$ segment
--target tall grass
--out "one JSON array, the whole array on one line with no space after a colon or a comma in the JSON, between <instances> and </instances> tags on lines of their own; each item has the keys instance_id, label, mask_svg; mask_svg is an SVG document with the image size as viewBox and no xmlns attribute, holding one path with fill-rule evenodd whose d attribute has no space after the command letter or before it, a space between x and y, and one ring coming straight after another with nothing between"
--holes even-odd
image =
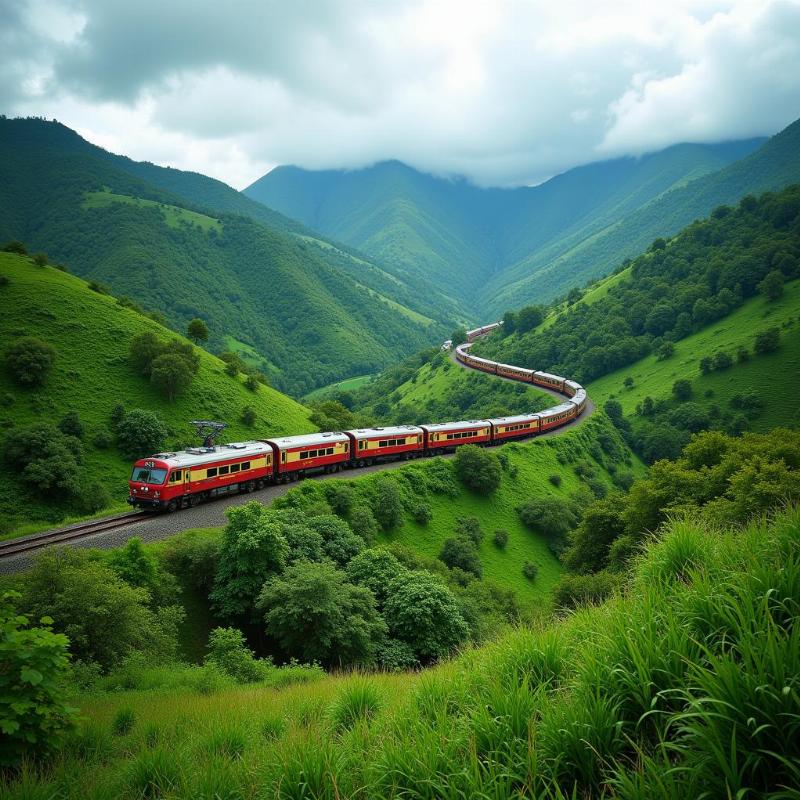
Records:
<instances>
[{"instance_id":1,"label":"tall grass","mask_svg":"<svg viewBox=\"0 0 800 800\"><path fill-rule=\"evenodd\" d=\"M740 532L714 532L681 521L661 540L652 542L634 566L624 592L601 606L582 610L539 630L517 630L485 648L466 651L456 660L423 673L330 676L316 682L277 689L256 686L224 687L210 696L193 691L105 694L85 699L84 711L90 719L54 760L5 778L2 797L90 797L359 798L551 798L617 796L627 798L800 798L800 513L789 510L770 522L759 522ZM130 735L112 736L112 722L135 701L136 724Z\"/></svg>"}]
</instances>

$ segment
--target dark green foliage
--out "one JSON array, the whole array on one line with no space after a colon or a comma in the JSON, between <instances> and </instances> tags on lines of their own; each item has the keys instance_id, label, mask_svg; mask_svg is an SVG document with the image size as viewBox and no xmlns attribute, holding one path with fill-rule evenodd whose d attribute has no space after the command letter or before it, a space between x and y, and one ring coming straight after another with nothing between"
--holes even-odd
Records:
<instances>
[{"instance_id":1,"label":"dark green foliage","mask_svg":"<svg viewBox=\"0 0 800 800\"><path fill-rule=\"evenodd\" d=\"M16 240L13 240L6 243L3 247L4 252L14 253L25 257L28 253L26 246L21 242Z\"/></svg>"},{"instance_id":2,"label":"dark green foliage","mask_svg":"<svg viewBox=\"0 0 800 800\"><path fill-rule=\"evenodd\" d=\"M114 438L111 432L105 428L101 428L97 430L92 438L92 442L97 449L102 450L107 450L114 444Z\"/></svg>"},{"instance_id":3,"label":"dark green foliage","mask_svg":"<svg viewBox=\"0 0 800 800\"><path fill-rule=\"evenodd\" d=\"M249 427L253 427L257 419L257 414L255 410L252 406L245 406L241 414L241 419L243 423Z\"/></svg>"},{"instance_id":4,"label":"dark green foliage","mask_svg":"<svg viewBox=\"0 0 800 800\"><path fill-rule=\"evenodd\" d=\"M248 390L252 391L256 391L259 385L259 381L256 375L250 373L245 380L245 385Z\"/></svg>"},{"instance_id":5,"label":"dark green foliage","mask_svg":"<svg viewBox=\"0 0 800 800\"><path fill-rule=\"evenodd\" d=\"M174 537L168 541L164 554L164 562L167 569L174 575L178 575L187 579L191 585L208 595L213 588L222 545L218 537L205 531L194 531L191 536Z\"/></svg>"},{"instance_id":6,"label":"dark green foliage","mask_svg":"<svg viewBox=\"0 0 800 800\"><path fill-rule=\"evenodd\" d=\"M518 509L520 517L524 524L548 539L551 549L558 554L563 548L567 532L573 528L577 521L577 515L572 503L562 499L553 497L536 497L528 500Z\"/></svg>"},{"instance_id":7,"label":"dark green foliage","mask_svg":"<svg viewBox=\"0 0 800 800\"><path fill-rule=\"evenodd\" d=\"M583 573L598 572L607 566L608 551L613 541L623 533L625 528L622 515L623 501L618 495L595 502L586 509L578 525L569 535L569 546L563 554L563 561L566 567L574 572Z\"/></svg>"},{"instance_id":8,"label":"dark green foliage","mask_svg":"<svg viewBox=\"0 0 800 800\"><path fill-rule=\"evenodd\" d=\"M179 590L173 576L164 570L155 556L146 551L140 538L132 536L124 546L114 550L108 562L112 569L124 580L132 586L146 589L149 593L151 604L155 606L166 606L177 602Z\"/></svg>"},{"instance_id":9,"label":"dark green foliage","mask_svg":"<svg viewBox=\"0 0 800 800\"><path fill-rule=\"evenodd\" d=\"M392 476L382 476L375 483L373 504L372 509L374 517L384 531L389 531L403 525L403 502L399 486Z\"/></svg>"},{"instance_id":10,"label":"dark green foliage","mask_svg":"<svg viewBox=\"0 0 800 800\"><path fill-rule=\"evenodd\" d=\"M364 548L364 540L352 530L348 524L338 517L333 515L320 515L311 517L307 521L307 525L322 538L324 554L338 565L343 567Z\"/></svg>"},{"instance_id":11,"label":"dark green foliage","mask_svg":"<svg viewBox=\"0 0 800 800\"><path fill-rule=\"evenodd\" d=\"M113 425L117 425L125 418L126 412L125 408L123 404L116 404L111 411L110 415L110 419Z\"/></svg>"},{"instance_id":12,"label":"dark green foliage","mask_svg":"<svg viewBox=\"0 0 800 800\"><path fill-rule=\"evenodd\" d=\"M672 393L676 400L683 401L690 399L692 395L691 381L684 379L679 379L673 383L672 389Z\"/></svg>"},{"instance_id":13,"label":"dark green foliage","mask_svg":"<svg viewBox=\"0 0 800 800\"><path fill-rule=\"evenodd\" d=\"M539 568L537 564L533 562L529 561L525 561L523 565L522 571L524 576L531 581L535 580L539 572Z\"/></svg>"},{"instance_id":14,"label":"dark green foliage","mask_svg":"<svg viewBox=\"0 0 800 800\"><path fill-rule=\"evenodd\" d=\"M323 491L327 502L333 512L339 516L346 517L350 514L354 500L354 490L352 485L339 481L330 481L323 484Z\"/></svg>"},{"instance_id":15,"label":"dark green foliage","mask_svg":"<svg viewBox=\"0 0 800 800\"><path fill-rule=\"evenodd\" d=\"M539 306L526 306L516 313L515 328L518 333L523 334L534 329L540 325L543 319L543 309Z\"/></svg>"},{"instance_id":16,"label":"dark green foliage","mask_svg":"<svg viewBox=\"0 0 800 800\"><path fill-rule=\"evenodd\" d=\"M38 556L33 567L27 574L20 607L32 617L53 616L55 630L68 635L71 655L77 660L96 663L105 669L115 666L136 650L152 658L175 659L178 627L185 617L182 609L170 606L151 610L148 589L130 586L112 568L92 559L84 551L67 549Z\"/></svg>"},{"instance_id":17,"label":"dark green foliage","mask_svg":"<svg viewBox=\"0 0 800 800\"><path fill-rule=\"evenodd\" d=\"M476 517L458 517L456 521L456 535L464 537L471 541L476 547L480 545L485 537L485 534L480 525L480 520Z\"/></svg>"},{"instance_id":18,"label":"dark green foliage","mask_svg":"<svg viewBox=\"0 0 800 800\"><path fill-rule=\"evenodd\" d=\"M377 662L380 668L392 672L397 672L409 670L415 668L419 663L412 647L407 643L397 639L387 638L378 647L376 653Z\"/></svg>"},{"instance_id":19,"label":"dark green foliage","mask_svg":"<svg viewBox=\"0 0 800 800\"><path fill-rule=\"evenodd\" d=\"M713 360L713 368L716 370L723 370L733 366L733 359L728 353L721 351L714 355Z\"/></svg>"},{"instance_id":20,"label":"dark green foliage","mask_svg":"<svg viewBox=\"0 0 800 800\"><path fill-rule=\"evenodd\" d=\"M758 333L755 338L754 349L757 354L764 354L774 352L778 348L780 341L780 331L778 327L773 327Z\"/></svg>"},{"instance_id":21,"label":"dark green foliage","mask_svg":"<svg viewBox=\"0 0 800 800\"><path fill-rule=\"evenodd\" d=\"M350 513L349 523L353 531L365 541L368 545L374 542L379 530L378 523L374 514L369 506L358 504Z\"/></svg>"},{"instance_id":22,"label":"dark green foliage","mask_svg":"<svg viewBox=\"0 0 800 800\"><path fill-rule=\"evenodd\" d=\"M128 458L135 459L154 454L162 448L167 436L167 429L159 415L155 413L141 409L131 409L117 425L116 433L117 437L117 442L120 452Z\"/></svg>"},{"instance_id":23,"label":"dark green foliage","mask_svg":"<svg viewBox=\"0 0 800 800\"><path fill-rule=\"evenodd\" d=\"M412 513L413 518L418 524L427 525L433 517L431 507L427 503L421 502L414 506Z\"/></svg>"},{"instance_id":24,"label":"dark green foliage","mask_svg":"<svg viewBox=\"0 0 800 800\"><path fill-rule=\"evenodd\" d=\"M467 536L458 535L445 540L439 554L439 559L452 569L459 569L471 574L478 578L482 577L482 568L475 544Z\"/></svg>"},{"instance_id":25,"label":"dark green foliage","mask_svg":"<svg viewBox=\"0 0 800 800\"><path fill-rule=\"evenodd\" d=\"M556 473L549 476L548 479L549 483L558 489L562 483L562 476Z\"/></svg>"},{"instance_id":26,"label":"dark green foliage","mask_svg":"<svg viewBox=\"0 0 800 800\"><path fill-rule=\"evenodd\" d=\"M744 363L750 360L750 353L748 349L744 346L740 346L737 350L736 360L738 364Z\"/></svg>"},{"instance_id":27,"label":"dark green foliage","mask_svg":"<svg viewBox=\"0 0 800 800\"><path fill-rule=\"evenodd\" d=\"M226 628L218 627L210 632L208 644L208 652L205 662L213 664L236 681L241 684L259 681L264 677L265 663L255 658L253 653L247 646L244 636L241 631L235 628ZM268 668L270 662L266 662Z\"/></svg>"},{"instance_id":28,"label":"dark green foliage","mask_svg":"<svg viewBox=\"0 0 800 800\"><path fill-rule=\"evenodd\" d=\"M16 767L24 757L37 755L57 747L65 735L73 726L75 709L69 706L65 700L64 685L69 663L67 651L68 640L65 635L52 632L52 619L43 614L38 624L32 624L29 618L16 610L15 604L19 597L17 593L5 592L0 597L0 720L0 732L2 736L0 747L0 767Z\"/></svg>"},{"instance_id":29,"label":"dark green foliage","mask_svg":"<svg viewBox=\"0 0 800 800\"><path fill-rule=\"evenodd\" d=\"M40 252L32 256L33 263L37 266L42 267L46 266L49 262L48 256L44 253Z\"/></svg>"},{"instance_id":30,"label":"dark green foliage","mask_svg":"<svg viewBox=\"0 0 800 800\"><path fill-rule=\"evenodd\" d=\"M108 286L101 282L95 280L91 280L88 284L88 288L93 291L97 293L106 295L110 294L110 290Z\"/></svg>"},{"instance_id":31,"label":"dark green foliage","mask_svg":"<svg viewBox=\"0 0 800 800\"><path fill-rule=\"evenodd\" d=\"M134 726L136 717L133 709L126 707L119 710L116 714L112 722L112 733L117 736L124 736L131 732Z\"/></svg>"},{"instance_id":32,"label":"dark green foliage","mask_svg":"<svg viewBox=\"0 0 800 800\"><path fill-rule=\"evenodd\" d=\"M144 377L150 377L152 364L155 359L163 353L163 344L159 338L152 332L143 332L137 336L131 341L129 353L131 362L134 369Z\"/></svg>"},{"instance_id":33,"label":"dark green foliage","mask_svg":"<svg viewBox=\"0 0 800 800\"><path fill-rule=\"evenodd\" d=\"M770 301L775 301L782 297L784 290L784 278L783 273L779 270L772 270L766 274L757 287L760 292Z\"/></svg>"},{"instance_id":34,"label":"dark green foliage","mask_svg":"<svg viewBox=\"0 0 800 800\"><path fill-rule=\"evenodd\" d=\"M594 574L565 574L560 578L553 591L553 599L556 606L564 608L573 608L584 605L598 604L607 599L621 584L621 580L618 575L607 572L601 572Z\"/></svg>"},{"instance_id":35,"label":"dark green foliage","mask_svg":"<svg viewBox=\"0 0 800 800\"><path fill-rule=\"evenodd\" d=\"M277 641L285 652L294 654L306 661L340 666L373 661L375 654L375 644L386 634L386 625L376 609L374 595L367 589L347 582L346 575L328 563L301 562L286 569L284 573L267 581L258 599L258 606L264 615L267 633Z\"/></svg>"},{"instance_id":36,"label":"dark green foliage","mask_svg":"<svg viewBox=\"0 0 800 800\"><path fill-rule=\"evenodd\" d=\"M66 435L81 439L84 433L84 429L79 417L77 411L73 410L68 412L62 420L58 424L59 430Z\"/></svg>"},{"instance_id":37,"label":"dark green foliage","mask_svg":"<svg viewBox=\"0 0 800 800\"><path fill-rule=\"evenodd\" d=\"M12 429L7 435L4 444L4 460L18 471L21 479L43 493L54 492L69 495L76 495L80 490L80 466L82 459L82 445L76 438L66 435L52 425L38 424L32 426Z\"/></svg>"},{"instance_id":38,"label":"dark green foliage","mask_svg":"<svg viewBox=\"0 0 800 800\"><path fill-rule=\"evenodd\" d=\"M414 572L392 583L385 605L384 615L392 636L410 645L419 661L426 663L446 656L467 639L468 629L451 591L434 576L424 572Z\"/></svg>"},{"instance_id":39,"label":"dark green foliage","mask_svg":"<svg viewBox=\"0 0 800 800\"><path fill-rule=\"evenodd\" d=\"M407 575L407 570L392 552L384 548L371 548L362 551L352 558L345 569L350 582L370 589L376 600L378 608L382 610L389 593L389 587L394 580Z\"/></svg>"},{"instance_id":40,"label":"dark green foliage","mask_svg":"<svg viewBox=\"0 0 800 800\"><path fill-rule=\"evenodd\" d=\"M192 382L193 375L190 367L185 360L175 353L166 353L159 356L151 363L151 382L170 402L188 389Z\"/></svg>"},{"instance_id":41,"label":"dark green foliage","mask_svg":"<svg viewBox=\"0 0 800 800\"><path fill-rule=\"evenodd\" d=\"M670 341L665 341L658 349L657 354L657 360L662 361L669 359L675 354L675 347L674 343Z\"/></svg>"},{"instance_id":42,"label":"dark green foliage","mask_svg":"<svg viewBox=\"0 0 800 800\"><path fill-rule=\"evenodd\" d=\"M209 335L209 329L205 322L202 319L196 318L190 321L187 328L187 336L197 344L208 341Z\"/></svg>"},{"instance_id":43,"label":"dark green foliage","mask_svg":"<svg viewBox=\"0 0 800 800\"><path fill-rule=\"evenodd\" d=\"M225 528L214 583L210 598L218 614L225 619L239 619L251 614L264 582L271 576L281 571L289 552L289 548L278 523L271 518L265 507L256 501L252 501L242 506L229 508L225 511L229 521Z\"/></svg>"},{"instance_id":44,"label":"dark green foliage","mask_svg":"<svg viewBox=\"0 0 800 800\"><path fill-rule=\"evenodd\" d=\"M502 474L501 467L497 455L475 445L466 445L459 448L454 459L454 466L458 477L464 485L476 492L487 495L493 493L500 485Z\"/></svg>"},{"instance_id":45,"label":"dark green foliage","mask_svg":"<svg viewBox=\"0 0 800 800\"><path fill-rule=\"evenodd\" d=\"M505 549L507 545L509 537L508 531L503 529L499 529L494 532L493 541L496 546L501 549Z\"/></svg>"},{"instance_id":46,"label":"dark green foliage","mask_svg":"<svg viewBox=\"0 0 800 800\"><path fill-rule=\"evenodd\" d=\"M53 347L44 341L35 337L22 337L9 347L5 355L5 361L6 367L16 382L23 386L34 387L43 384L56 358L56 353Z\"/></svg>"}]
</instances>

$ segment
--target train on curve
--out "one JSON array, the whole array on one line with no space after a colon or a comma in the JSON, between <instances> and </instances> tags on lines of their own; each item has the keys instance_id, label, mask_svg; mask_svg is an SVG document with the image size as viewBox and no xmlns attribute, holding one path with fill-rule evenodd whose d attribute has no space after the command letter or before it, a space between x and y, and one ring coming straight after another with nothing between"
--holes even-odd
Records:
<instances>
[{"instance_id":1,"label":"train on curve","mask_svg":"<svg viewBox=\"0 0 800 800\"><path fill-rule=\"evenodd\" d=\"M565 402L539 412L498 418L314 433L159 453L135 462L129 484L129 502L132 506L170 511L191 506L215 496L238 492L250 492L265 485L291 481L309 475L367 466L382 461L417 458L451 452L465 444L492 445L511 440L531 437L572 422L585 410L587 399L586 390L576 382L551 374L500 363L469 354L474 340L498 327L500 322L467 331L467 342L456 347L455 356L465 366L507 378L544 387L565 395Z\"/></svg>"}]
</instances>

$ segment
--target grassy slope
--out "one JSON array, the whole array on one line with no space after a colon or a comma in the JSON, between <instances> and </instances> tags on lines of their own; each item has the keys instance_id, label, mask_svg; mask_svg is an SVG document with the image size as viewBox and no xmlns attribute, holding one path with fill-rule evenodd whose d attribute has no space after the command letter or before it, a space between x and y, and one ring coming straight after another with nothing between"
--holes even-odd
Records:
<instances>
[{"instance_id":1,"label":"grassy slope","mask_svg":"<svg viewBox=\"0 0 800 800\"><path fill-rule=\"evenodd\" d=\"M755 525L735 537L710 533L685 523L651 545L630 579L631 591L596 608L584 609L541 630L512 632L493 644L422 673L360 676L335 675L280 691L254 685L203 696L195 693L122 692L78 699L83 712L82 737L41 773L25 772L17 784L5 784L10 796L100 798L159 793L158 780L171 782L170 797L421 797L599 796L612 780L639 771L639 789L621 793L627 797L761 796L791 784L792 763L796 764L797 693L796 621L799 518L790 511L769 528ZM110 732L117 712L135 706L133 731L115 739ZM358 700L366 701L365 716L353 726L337 724L337 709L358 710ZM768 602L764 587L776 587L782 602ZM654 744L662 739L668 748L662 755ZM791 789L772 796L796 796Z\"/></svg>"},{"instance_id":2,"label":"grassy slope","mask_svg":"<svg viewBox=\"0 0 800 800\"><path fill-rule=\"evenodd\" d=\"M173 437L179 441L192 441L189 420L200 418L222 419L229 423L229 441L259 435L313 431L306 408L267 386L250 393L243 385L242 378L232 379L223 372L224 363L202 350L200 369L187 393L170 404L128 365L127 354L131 338L144 331L153 331L165 339L179 336L133 311L119 306L114 298L90 291L83 280L49 267L36 267L30 260L0 252L0 274L8 277L11 282L0 290L4 312L0 317L0 350L4 351L11 342L23 335L34 335L51 343L58 353L53 371L43 389L29 390L18 387L4 370L0 371L0 417L4 426L59 421L69 410L76 409L85 428L86 465L90 478L104 481L113 495L116 509L124 506L129 463L112 448L99 451L90 444L97 431L110 428L109 412L116 404L159 411L167 423ZM0 512L8 521L21 512L17 496L20 486L1 464ZM25 513L26 518L58 519L58 509L36 501ZM248 405L256 409L258 420L252 429L240 423L241 410Z\"/></svg>"},{"instance_id":3,"label":"grassy slope","mask_svg":"<svg viewBox=\"0 0 800 800\"><path fill-rule=\"evenodd\" d=\"M800 280L786 284L784 296L772 304L760 296L750 300L735 312L677 343L674 356L660 363L653 354L630 366L593 381L587 388L591 397L599 404L612 397L620 401L626 414L631 413L644 397L662 398L670 396L673 383L680 378L692 380L694 400L702 404L725 403L735 394L756 391L765 401L766 407L752 422L753 430L766 430L779 426L796 426L800 377ZM753 355L749 362L703 376L698 368L700 360L719 351L726 351L734 357L740 345L751 350L755 334L759 331L774 326L781 327L781 346L776 352L766 355ZM631 389L621 388L626 377L633 377L634 385ZM704 395L709 389L714 393L710 398Z\"/></svg>"},{"instance_id":4,"label":"grassy slope","mask_svg":"<svg viewBox=\"0 0 800 800\"><path fill-rule=\"evenodd\" d=\"M372 375L363 375L330 384L326 386L317 389L305 396L304 400L309 401L326 399L324 398L336 391L349 391L357 389L371 381Z\"/></svg>"}]
</instances>

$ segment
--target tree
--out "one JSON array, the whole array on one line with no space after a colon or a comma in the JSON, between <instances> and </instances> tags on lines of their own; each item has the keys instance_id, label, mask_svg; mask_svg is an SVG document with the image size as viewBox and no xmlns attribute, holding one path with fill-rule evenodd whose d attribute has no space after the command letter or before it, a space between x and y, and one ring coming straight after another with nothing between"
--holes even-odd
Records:
<instances>
[{"instance_id":1,"label":"tree","mask_svg":"<svg viewBox=\"0 0 800 800\"><path fill-rule=\"evenodd\" d=\"M309 662L317 661L327 665L345 666L358 663L369 663L374 660L376 644L385 637L387 630L385 623L377 611L374 597L369 589L349 583L345 574L328 563L301 562L287 568L282 575L274 577L265 584L258 600L258 608L263 612L267 633L276 639L286 654Z\"/></svg>"},{"instance_id":2,"label":"tree","mask_svg":"<svg viewBox=\"0 0 800 800\"><path fill-rule=\"evenodd\" d=\"M81 439L84 433L84 429L76 410L70 410L58 424L59 430L66 435Z\"/></svg>"},{"instance_id":3,"label":"tree","mask_svg":"<svg viewBox=\"0 0 800 800\"><path fill-rule=\"evenodd\" d=\"M513 333L516 329L516 315L511 311L506 311L503 316L502 334L504 337Z\"/></svg>"},{"instance_id":4,"label":"tree","mask_svg":"<svg viewBox=\"0 0 800 800\"><path fill-rule=\"evenodd\" d=\"M475 544L467 537L462 535L447 538L444 542L438 557L443 562L451 569L459 569L472 574L478 578L482 578L482 568Z\"/></svg>"},{"instance_id":5,"label":"tree","mask_svg":"<svg viewBox=\"0 0 800 800\"><path fill-rule=\"evenodd\" d=\"M362 551L352 558L345 569L350 582L370 589L375 597L378 608L382 609L389 595L390 586L394 580L406 576L408 572L407 568L403 566L393 553L384 548L371 548Z\"/></svg>"},{"instance_id":6,"label":"tree","mask_svg":"<svg viewBox=\"0 0 800 800\"><path fill-rule=\"evenodd\" d=\"M723 370L733 366L733 358L726 351L718 351L713 358L713 366L715 370Z\"/></svg>"},{"instance_id":7,"label":"tree","mask_svg":"<svg viewBox=\"0 0 800 800\"><path fill-rule=\"evenodd\" d=\"M561 498L544 496L531 498L522 505L518 510L522 522L531 529L549 539L551 549L557 552L561 550L567 532L577 524L577 516L573 507L569 502Z\"/></svg>"},{"instance_id":8,"label":"tree","mask_svg":"<svg viewBox=\"0 0 800 800\"><path fill-rule=\"evenodd\" d=\"M16 240L12 240L4 245L3 250L5 252L13 253L19 255L25 256L28 252L26 246L20 241Z\"/></svg>"},{"instance_id":9,"label":"tree","mask_svg":"<svg viewBox=\"0 0 800 800\"><path fill-rule=\"evenodd\" d=\"M194 318L189 323L187 329L188 338L189 338L197 344L208 341L209 335L209 330L206 324L202 319Z\"/></svg>"},{"instance_id":10,"label":"tree","mask_svg":"<svg viewBox=\"0 0 800 800\"><path fill-rule=\"evenodd\" d=\"M538 306L526 306L520 310L516 316L516 330L520 333L524 333L532 330L540 325L544 317L543 310Z\"/></svg>"},{"instance_id":11,"label":"tree","mask_svg":"<svg viewBox=\"0 0 800 800\"><path fill-rule=\"evenodd\" d=\"M20 478L43 493L77 494L80 490L79 474L83 451L79 439L66 435L52 425L37 424L13 429L7 434L4 444L5 460L18 471Z\"/></svg>"},{"instance_id":12,"label":"tree","mask_svg":"<svg viewBox=\"0 0 800 800\"><path fill-rule=\"evenodd\" d=\"M28 387L38 386L42 384L51 370L56 357L56 351L50 344L36 337L23 337L15 342L6 352L6 366L13 377L20 385Z\"/></svg>"},{"instance_id":13,"label":"tree","mask_svg":"<svg viewBox=\"0 0 800 800\"><path fill-rule=\"evenodd\" d=\"M129 349L129 358L136 372L145 377L150 377L152 362L163 352L163 345L156 335L152 332L146 331L136 336L131 342Z\"/></svg>"},{"instance_id":14,"label":"tree","mask_svg":"<svg viewBox=\"0 0 800 800\"><path fill-rule=\"evenodd\" d=\"M256 375L252 373L247 375L245 381L245 385L247 389L254 392L258 389L259 385L259 381Z\"/></svg>"},{"instance_id":15,"label":"tree","mask_svg":"<svg viewBox=\"0 0 800 800\"><path fill-rule=\"evenodd\" d=\"M170 573L162 570L158 559L152 554L146 551L140 537L131 537L123 547L114 549L108 563L116 574L132 586L147 589L153 606L166 605L176 601L179 593L178 585Z\"/></svg>"},{"instance_id":16,"label":"tree","mask_svg":"<svg viewBox=\"0 0 800 800\"><path fill-rule=\"evenodd\" d=\"M501 549L505 549L508 543L509 535L507 531L503 529L499 529L494 532L493 540L496 546Z\"/></svg>"},{"instance_id":17,"label":"tree","mask_svg":"<svg viewBox=\"0 0 800 800\"><path fill-rule=\"evenodd\" d=\"M375 483L373 506L373 515L383 530L387 532L403 525L403 504L400 489L396 481L391 476L381 476Z\"/></svg>"},{"instance_id":18,"label":"tree","mask_svg":"<svg viewBox=\"0 0 800 800\"><path fill-rule=\"evenodd\" d=\"M623 413L623 409L621 403L615 399L611 398L604 403L603 410L612 422L615 427L620 427L624 420Z\"/></svg>"},{"instance_id":19,"label":"tree","mask_svg":"<svg viewBox=\"0 0 800 800\"><path fill-rule=\"evenodd\" d=\"M459 448L454 459L454 466L457 475L464 485L478 493L486 495L491 494L499 487L502 476L502 471L500 463L496 455L475 445L464 445Z\"/></svg>"},{"instance_id":20,"label":"tree","mask_svg":"<svg viewBox=\"0 0 800 800\"><path fill-rule=\"evenodd\" d=\"M127 457L133 459L153 454L162 448L168 432L163 421L156 413L140 409L131 409L117 425L117 442L120 452Z\"/></svg>"},{"instance_id":21,"label":"tree","mask_svg":"<svg viewBox=\"0 0 800 800\"><path fill-rule=\"evenodd\" d=\"M781 271L777 270L770 270L758 285L757 288L771 303L781 298L784 292L784 277Z\"/></svg>"},{"instance_id":22,"label":"tree","mask_svg":"<svg viewBox=\"0 0 800 800\"><path fill-rule=\"evenodd\" d=\"M587 507L579 524L569 535L569 545L563 555L564 564L572 571L582 573L596 572L604 568L607 564L610 545L624 532L623 508L625 503L620 495L613 495L607 498L596 501Z\"/></svg>"},{"instance_id":23,"label":"tree","mask_svg":"<svg viewBox=\"0 0 800 800\"><path fill-rule=\"evenodd\" d=\"M672 389L672 393L676 400L683 401L690 399L692 395L692 389L691 382L686 379L679 379L673 383Z\"/></svg>"},{"instance_id":24,"label":"tree","mask_svg":"<svg viewBox=\"0 0 800 800\"><path fill-rule=\"evenodd\" d=\"M656 355L657 361L663 361L672 357L675 352L675 346L673 342L665 340L659 348Z\"/></svg>"},{"instance_id":25,"label":"tree","mask_svg":"<svg viewBox=\"0 0 800 800\"><path fill-rule=\"evenodd\" d=\"M185 359L174 353L165 353L156 358L151 365L151 383L164 394L167 398L171 402L191 385L193 377L191 370Z\"/></svg>"},{"instance_id":26,"label":"tree","mask_svg":"<svg viewBox=\"0 0 800 800\"><path fill-rule=\"evenodd\" d=\"M364 540L368 545L375 541L378 531L378 523L370 507L363 505L358 505L351 510L349 520L352 530Z\"/></svg>"},{"instance_id":27,"label":"tree","mask_svg":"<svg viewBox=\"0 0 800 800\"><path fill-rule=\"evenodd\" d=\"M755 338L754 349L757 354L766 354L777 350L780 342L780 331L778 327L773 327L758 333Z\"/></svg>"},{"instance_id":28,"label":"tree","mask_svg":"<svg viewBox=\"0 0 800 800\"><path fill-rule=\"evenodd\" d=\"M257 501L251 501L242 506L227 508L228 522L224 530L213 590L210 595L212 606L219 615L227 619L242 618L252 614L260 591L265 581L282 569L289 553L289 547L278 522L272 520L266 508Z\"/></svg>"},{"instance_id":29,"label":"tree","mask_svg":"<svg viewBox=\"0 0 800 800\"><path fill-rule=\"evenodd\" d=\"M346 522L334 515L322 515L312 517L307 520L307 526L322 537L324 553L339 566L344 566L364 548L365 544L363 539L354 532Z\"/></svg>"},{"instance_id":30,"label":"tree","mask_svg":"<svg viewBox=\"0 0 800 800\"><path fill-rule=\"evenodd\" d=\"M251 428L255 423L257 418L257 414L255 410L252 406L245 406L242 411L241 416L242 423Z\"/></svg>"},{"instance_id":31,"label":"tree","mask_svg":"<svg viewBox=\"0 0 800 800\"><path fill-rule=\"evenodd\" d=\"M464 327L460 327L455 329L451 335L451 339L454 347L467 341L467 332Z\"/></svg>"},{"instance_id":32,"label":"tree","mask_svg":"<svg viewBox=\"0 0 800 800\"><path fill-rule=\"evenodd\" d=\"M0 750L0 767L16 767L24 756L56 747L73 726L75 709L67 704L64 691L69 663L67 636L52 632L52 618L43 615L38 625L32 625L28 617L17 612L13 603L21 596L15 592L7 592L0 595L0 694L3 700L0 706L0 728L4 742Z\"/></svg>"},{"instance_id":33,"label":"tree","mask_svg":"<svg viewBox=\"0 0 800 800\"><path fill-rule=\"evenodd\" d=\"M216 666L239 683L247 683L259 681L264 676L265 668L270 663L260 661L254 657L253 652L247 646L245 638L241 631L231 627L226 628L218 627L209 632L208 651L205 661Z\"/></svg>"},{"instance_id":34,"label":"tree","mask_svg":"<svg viewBox=\"0 0 800 800\"><path fill-rule=\"evenodd\" d=\"M384 611L384 615L392 636L409 644L420 661L427 662L447 656L468 637L468 627L461 614L455 596L439 579L427 572L416 571L395 580L390 587Z\"/></svg>"},{"instance_id":35,"label":"tree","mask_svg":"<svg viewBox=\"0 0 800 800\"><path fill-rule=\"evenodd\" d=\"M713 371L714 365L713 360L710 356L706 356L700 359L699 365L701 373L704 375L708 374Z\"/></svg>"},{"instance_id":36,"label":"tree","mask_svg":"<svg viewBox=\"0 0 800 800\"><path fill-rule=\"evenodd\" d=\"M522 571L524 576L531 581L535 580L538 575L539 569L537 564L528 560L526 560L523 566Z\"/></svg>"},{"instance_id":37,"label":"tree","mask_svg":"<svg viewBox=\"0 0 800 800\"><path fill-rule=\"evenodd\" d=\"M32 258L35 265L42 267L46 266L49 262L48 256L44 252L39 252L34 254Z\"/></svg>"}]
</instances>

